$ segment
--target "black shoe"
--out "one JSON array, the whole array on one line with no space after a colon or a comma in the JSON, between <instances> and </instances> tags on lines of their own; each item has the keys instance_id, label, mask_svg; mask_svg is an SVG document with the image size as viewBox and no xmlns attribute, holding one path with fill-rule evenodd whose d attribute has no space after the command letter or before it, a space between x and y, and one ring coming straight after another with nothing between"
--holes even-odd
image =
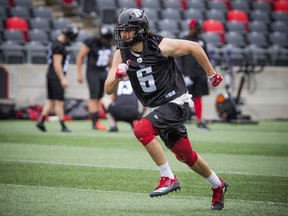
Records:
<instances>
[{"instance_id":1,"label":"black shoe","mask_svg":"<svg viewBox=\"0 0 288 216\"><path fill-rule=\"evenodd\" d=\"M67 128L62 128L62 130L60 131L70 133L72 131Z\"/></svg>"},{"instance_id":2,"label":"black shoe","mask_svg":"<svg viewBox=\"0 0 288 216\"><path fill-rule=\"evenodd\" d=\"M197 128L201 130L203 130L210 131L211 130L207 125L206 123L200 122L201 123L197 123Z\"/></svg>"},{"instance_id":3,"label":"black shoe","mask_svg":"<svg viewBox=\"0 0 288 216\"><path fill-rule=\"evenodd\" d=\"M39 122L36 124L36 126L40 131L45 132L46 132L46 128L43 123Z\"/></svg>"},{"instance_id":4,"label":"black shoe","mask_svg":"<svg viewBox=\"0 0 288 216\"><path fill-rule=\"evenodd\" d=\"M111 127L108 132L118 132L118 128L115 126L116 127Z\"/></svg>"}]
</instances>

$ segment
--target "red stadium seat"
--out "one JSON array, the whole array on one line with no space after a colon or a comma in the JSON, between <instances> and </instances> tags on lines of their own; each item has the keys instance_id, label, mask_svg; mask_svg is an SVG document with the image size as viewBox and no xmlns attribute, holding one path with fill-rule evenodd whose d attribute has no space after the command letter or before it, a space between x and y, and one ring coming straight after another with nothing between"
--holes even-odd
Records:
<instances>
[{"instance_id":1,"label":"red stadium seat","mask_svg":"<svg viewBox=\"0 0 288 216\"><path fill-rule=\"evenodd\" d=\"M210 19L203 21L203 27L202 25L204 32L214 32L219 34L221 38L221 40L224 44L225 40L225 36L224 38L225 33L225 29L223 23L217 20Z\"/></svg>"},{"instance_id":2,"label":"red stadium seat","mask_svg":"<svg viewBox=\"0 0 288 216\"><path fill-rule=\"evenodd\" d=\"M273 10L279 12L288 12L288 1L280 0L279 1L275 1L273 4Z\"/></svg>"},{"instance_id":3,"label":"red stadium seat","mask_svg":"<svg viewBox=\"0 0 288 216\"><path fill-rule=\"evenodd\" d=\"M25 41L28 41L28 31L29 27L27 22L26 19L18 17L9 17L6 21L6 29L11 30L19 30L23 32L23 34Z\"/></svg>"},{"instance_id":4,"label":"red stadium seat","mask_svg":"<svg viewBox=\"0 0 288 216\"><path fill-rule=\"evenodd\" d=\"M227 19L228 21L232 21L243 22L245 24L247 32L248 30L248 25L249 19L247 13L243 12L245 11L239 10L231 10L229 11L228 11L227 15Z\"/></svg>"}]
</instances>

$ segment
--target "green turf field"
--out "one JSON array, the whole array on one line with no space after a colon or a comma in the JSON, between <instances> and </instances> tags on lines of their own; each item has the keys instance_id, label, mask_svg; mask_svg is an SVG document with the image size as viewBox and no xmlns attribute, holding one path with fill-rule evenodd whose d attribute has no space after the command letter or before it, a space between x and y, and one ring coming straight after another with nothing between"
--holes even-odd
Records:
<instances>
[{"instance_id":1,"label":"green turf field","mask_svg":"<svg viewBox=\"0 0 288 216\"><path fill-rule=\"evenodd\" d=\"M88 121L76 121L66 123L73 132L69 134L61 133L58 122L47 122L48 133L41 133L35 127L35 122L14 120L8 121L1 120L0 125L0 215L16 216L20 215L35 216L45 215L82 216L136 216L140 215L155 216L218 215L227 215L232 216L243 215L247 216L256 215L288 215L288 121L264 121L256 125L235 125L219 123L210 124L212 131L206 132L197 130L195 125L187 124L190 139L195 150L206 159L210 166L230 185L226 194L225 208L221 212L210 211L211 194L210 185L203 179L174 158L173 154L165 149L172 169L177 176L182 186L181 190L159 198L150 198L148 194L157 185L160 178L159 172L142 145L137 142L128 124L123 123L119 124L120 133L109 133L105 131L92 131ZM109 126L105 120L104 124Z\"/></svg>"}]
</instances>

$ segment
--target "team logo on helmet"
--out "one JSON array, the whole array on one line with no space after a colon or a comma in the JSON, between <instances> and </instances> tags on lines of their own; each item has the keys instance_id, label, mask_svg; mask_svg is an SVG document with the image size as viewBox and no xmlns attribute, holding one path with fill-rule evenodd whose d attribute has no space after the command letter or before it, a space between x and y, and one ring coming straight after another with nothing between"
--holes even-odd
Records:
<instances>
[{"instance_id":1,"label":"team logo on helmet","mask_svg":"<svg viewBox=\"0 0 288 216\"><path fill-rule=\"evenodd\" d=\"M138 10L140 9L136 9L132 11L131 14L132 16L137 17L141 17L143 12L144 11Z\"/></svg>"}]
</instances>

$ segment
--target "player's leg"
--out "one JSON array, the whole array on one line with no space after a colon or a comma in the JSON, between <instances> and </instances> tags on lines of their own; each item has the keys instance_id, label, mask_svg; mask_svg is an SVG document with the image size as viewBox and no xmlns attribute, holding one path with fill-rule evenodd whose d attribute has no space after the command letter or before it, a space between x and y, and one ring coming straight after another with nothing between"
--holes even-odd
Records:
<instances>
[{"instance_id":1,"label":"player's leg","mask_svg":"<svg viewBox=\"0 0 288 216\"><path fill-rule=\"evenodd\" d=\"M45 132L47 131L45 126L44 123L46 118L51 112L55 104L55 99L54 101L55 95L55 89L56 81L54 80L47 79L47 97L48 99L44 105L42 109L41 115L36 125L36 126L40 131Z\"/></svg>"},{"instance_id":2,"label":"player's leg","mask_svg":"<svg viewBox=\"0 0 288 216\"><path fill-rule=\"evenodd\" d=\"M102 83L100 78L94 73L89 73L88 71L87 75L87 79L89 90L88 110L89 111L92 123L92 129L105 130L106 130L106 127L101 124L101 122L99 122L99 108L100 98L102 98L104 93L104 87Z\"/></svg>"},{"instance_id":3,"label":"player's leg","mask_svg":"<svg viewBox=\"0 0 288 216\"><path fill-rule=\"evenodd\" d=\"M67 127L65 123L65 119L64 116L65 118L64 107L64 100L55 100L55 112L58 117L61 127L61 131L64 132L71 132Z\"/></svg>"},{"instance_id":4,"label":"player's leg","mask_svg":"<svg viewBox=\"0 0 288 216\"><path fill-rule=\"evenodd\" d=\"M159 169L161 177L160 181L157 187L150 193L150 197L161 196L171 192L180 189L180 185L178 181L172 171L167 160L162 147L159 142L155 137L160 133L160 130L153 126L150 121L145 118L136 123L133 129L134 133L138 140L142 143L149 154Z\"/></svg>"},{"instance_id":5,"label":"player's leg","mask_svg":"<svg viewBox=\"0 0 288 216\"><path fill-rule=\"evenodd\" d=\"M226 192L228 185L227 183L219 178L213 170L212 171L206 162L206 161L193 150L189 140L188 137L181 137L175 143L171 149L170 149L175 155L178 160L186 164L194 171L203 177L211 184L213 193L211 207L212 210L221 210L224 206L224 193Z\"/></svg>"},{"instance_id":6,"label":"player's leg","mask_svg":"<svg viewBox=\"0 0 288 216\"><path fill-rule=\"evenodd\" d=\"M42 109L41 115L36 125L36 126L40 131L45 132L47 131L44 123L46 118L50 113L51 112L53 107L54 107L54 100L47 100Z\"/></svg>"}]
</instances>

